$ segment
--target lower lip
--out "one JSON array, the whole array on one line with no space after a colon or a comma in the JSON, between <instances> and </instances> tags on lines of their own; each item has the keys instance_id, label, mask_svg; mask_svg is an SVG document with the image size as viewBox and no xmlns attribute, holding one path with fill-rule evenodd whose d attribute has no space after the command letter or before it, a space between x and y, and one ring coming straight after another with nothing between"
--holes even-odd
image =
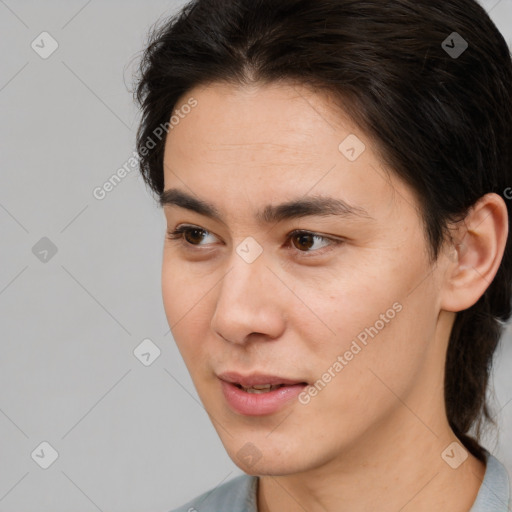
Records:
<instances>
[{"instance_id":1,"label":"lower lip","mask_svg":"<svg viewBox=\"0 0 512 512\"><path fill-rule=\"evenodd\" d=\"M300 384L284 386L274 390L262 393L249 393L231 383L221 381L221 385L224 396L229 405L234 411L244 415L251 416L268 415L277 412L287 403L297 397L306 386L305 384Z\"/></svg>"}]
</instances>

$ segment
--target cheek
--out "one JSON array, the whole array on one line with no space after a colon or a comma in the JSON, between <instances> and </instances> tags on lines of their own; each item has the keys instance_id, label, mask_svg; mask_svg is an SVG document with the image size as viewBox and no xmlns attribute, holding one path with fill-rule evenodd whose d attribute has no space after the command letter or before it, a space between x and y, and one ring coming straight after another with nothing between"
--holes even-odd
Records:
<instances>
[{"instance_id":1,"label":"cheek","mask_svg":"<svg viewBox=\"0 0 512 512\"><path fill-rule=\"evenodd\" d=\"M424 365L427 358L429 334L422 326L416 315L411 315L404 303L404 308L382 330L360 331L368 334L365 345L356 338L354 342L344 341L343 351L339 353L343 358L343 368L319 394L315 399L319 401L310 411L318 416L335 418L336 429L343 429L349 437L356 436L361 429L377 423L390 415L390 411L403 406L400 397L406 399L421 384ZM331 364L336 359L331 357Z\"/></svg>"},{"instance_id":2,"label":"cheek","mask_svg":"<svg viewBox=\"0 0 512 512\"><path fill-rule=\"evenodd\" d=\"M203 273L198 275L198 268L193 265L186 264L167 251L164 255L162 263L161 286L163 303L167 318L170 326L188 324L201 310L207 292L211 286L208 276Z\"/></svg>"},{"instance_id":3,"label":"cheek","mask_svg":"<svg viewBox=\"0 0 512 512\"><path fill-rule=\"evenodd\" d=\"M174 324L177 322L180 317L180 312L183 302L187 302L186 297L187 288L186 283L179 275L177 271L177 266L171 263L164 258L162 268L162 279L161 283L163 304L169 325L172 329ZM185 301L177 300L179 296L183 298L185 294Z\"/></svg>"},{"instance_id":4,"label":"cheek","mask_svg":"<svg viewBox=\"0 0 512 512\"><path fill-rule=\"evenodd\" d=\"M381 277L389 272L381 273L383 265L376 265L356 268L355 264L352 268L345 267L337 269L319 283L298 277L295 280L294 293L306 307L294 307L289 309L294 319L291 324L301 325L302 336L306 339L315 340L321 352L327 352L329 347L337 353L349 349L350 341L362 333L362 339L366 328L371 328L377 322L378 331L394 319L398 306L392 307L403 296L401 283L385 280ZM387 321L384 325L380 317L383 313ZM307 329L307 335L303 329Z\"/></svg>"},{"instance_id":5,"label":"cheek","mask_svg":"<svg viewBox=\"0 0 512 512\"><path fill-rule=\"evenodd\" d=\"M193 341L202 339L201 329L203 324L199 319L204 315L207 302L206 293L209 287L198 285L197 278L184 269L184 265L164 255L162 266L162 280L161 284L163 304L168 324L170 328L175 342L187 365L201 345Z\"/></svg>"},{"instance_id":6,"label":"cheek","mask_svg":"<svg viewBox=\"0 0 512 512\"><path fill-rule=\"evenodd\" d=\"M436 293L433 285L427 280L410 293L418 281L416 270L393 274L396 278L388 281L373 275L371 279L353 277L358 284L352 287L347 281L342 291L336 295L333 290L323 302L319 295L316 303L325 306L317 312L336 333L327 340L319 341L309 330L308 338L314 341L310 346L311 369L315 379L315 387L318 391L307 406L312 417L336 416L336 428L345 428L347 433L372 423L385 416L389 410L397 405L397 396L406 396L417 383L435 335L436 317L435 303Z\"/></svg>"},{"instance_id":7,"label":"cheek","mask_svg":"<svg viewBox=\"0 0 512 512\"><path fill-rule=\"evenodd\" d=\"M318 377L331 369L331 374L342 375L357 382L366 379L369 385L378 381L367 368L375 368L376 373L380 370L395 378L396 369L405 369L401 374L406 379L410 369L420 364L428 342L433 337L436 323L435 303L436 297L434 288L427 279L422 284L422 279L427 271L423 262L419 261L405 265L399 254L395 257L365 265L354 265L351 271L339 270L339 278L334 277L312 294L309 286L307 305L311 311L306 312L302 309L296 309L291 324L301 326L301 337L309 342L308 360L314 362L312 368ZM299 286L295 291L298 296L307 292ZM333 369L339 355L344 360ZM350 391L354 386L345 383Z\"/></svg>"},{"instance_id":8,"label":"cheek","mask_svg":"<svg viewBox=\"0 0 512 512\"><path fill-rule=\"evenodd\" d=\"M404 246L391 249L378 248L363 250L352 248L346 252L342 263L319 290L312 302L317 307L320 314L342 340L348 341L362 333L361 337L363 342L365 331L369 337L369 331L375 334L375 328L379 333L390 332L389 326L404 320L407 303L413 303L425 290L425 286L419 286L430 271L429 265L414 247ZM420 317L423 308L419 308ZM415 288L419 289L412 293Z\"/></svg>"}]
</instances>

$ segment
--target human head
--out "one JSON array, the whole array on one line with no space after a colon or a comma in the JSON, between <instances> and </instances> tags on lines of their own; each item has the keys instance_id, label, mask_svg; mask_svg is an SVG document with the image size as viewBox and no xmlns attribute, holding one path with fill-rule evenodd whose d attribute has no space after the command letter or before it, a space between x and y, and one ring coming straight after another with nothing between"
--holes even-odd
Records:
<instances>
[{"instance_id":1,"label":"human head","mask_svg":"<svg viewBox=\"0 0 512 512\"><path fill-rule=\"evenodd\" d=\"M157 126L164 125L190 91L213 84L228 84L245 87L295 83L329 95L368 139L386 167L413 192L418 205L431 262L435 262L451 232L449 226L464 218L473 205L487 193L502 194L512 182L512 66L508 46L482 7L473 0L402 0L382 1L327 0L241 1L199 0L186 5L180 14L154 32L143 59L137 97L144 113L137 140L143 178L159 197L164 192L164 138L150 152L143 150ZM466 436L482 417L489 417L485 397L491 361L505 321L510 317L512 255L509 240L496 276L475 304L457 313L448 344L444 381L446 412L453 431L475 455L482 455L478 445ZM468 42L468 49L455 58L441 45L455 31ZM510 201L506 202L510 218Z\"/></svg>"}]
</instances>

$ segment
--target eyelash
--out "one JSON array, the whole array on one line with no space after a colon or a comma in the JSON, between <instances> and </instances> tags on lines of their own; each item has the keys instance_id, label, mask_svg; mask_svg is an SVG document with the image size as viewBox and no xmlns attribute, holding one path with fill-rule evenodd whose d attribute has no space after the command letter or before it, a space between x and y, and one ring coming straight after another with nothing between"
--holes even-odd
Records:
<instances>
[{"instance_id":1,"label":"eyelash","mask_svg":"<svg viewBox=\"0 0 512 512\"><path fill-rule=\"evenodd\" d=\"M304 230L295 230L287 235L287 244L295 237L298 235L309 235L320 239L330 241L330 245L314 251L301 251L297 249L297 252L304 258L315 256L333 248L333 246L338 246L343 243L343 241L323 236L313 232ZM201 246L188 243L184 238L184 234L191 231L199 231L205 234L210 234L210 232L202 228L192 226L184 225L178 227L173 231L169 231L167 234L167 238L172 241L177 241L188 248L194 249Z\"/></svg>"}]
</instances>

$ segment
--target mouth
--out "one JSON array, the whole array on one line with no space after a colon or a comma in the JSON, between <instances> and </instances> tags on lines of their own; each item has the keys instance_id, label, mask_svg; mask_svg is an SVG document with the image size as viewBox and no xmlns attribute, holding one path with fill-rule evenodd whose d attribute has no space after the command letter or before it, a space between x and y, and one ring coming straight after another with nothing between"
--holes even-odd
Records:
<instances>
[{"instance_id":1,"label":"mouth","mask_svg":"<svg viewBox=\"0 0 512 512\"><path fill-rule=\"evenodd\" d=\"M268 384L260 385L256 385L249 387L247 387L237 383L233 384L238 388L243 390L248 393L256 393L254 394L262 393L266 393L270 391L273 391L282 387L286 385L282 384L274 385Z\"/></svg>"},{"instance_id":2,"label":"mouth","mask_svg":"<svg viewBox=\"0 0 512 512\"><path fill-rule=\"evenodd\" d=\"M233 372L218 374L225 400L232 410L242 415L255 416L272 414L282 409L288 402L297 397L308 384L307 381L295 380L272 375L255 374L244 376Z\"/></svg>"}]
</instances>

